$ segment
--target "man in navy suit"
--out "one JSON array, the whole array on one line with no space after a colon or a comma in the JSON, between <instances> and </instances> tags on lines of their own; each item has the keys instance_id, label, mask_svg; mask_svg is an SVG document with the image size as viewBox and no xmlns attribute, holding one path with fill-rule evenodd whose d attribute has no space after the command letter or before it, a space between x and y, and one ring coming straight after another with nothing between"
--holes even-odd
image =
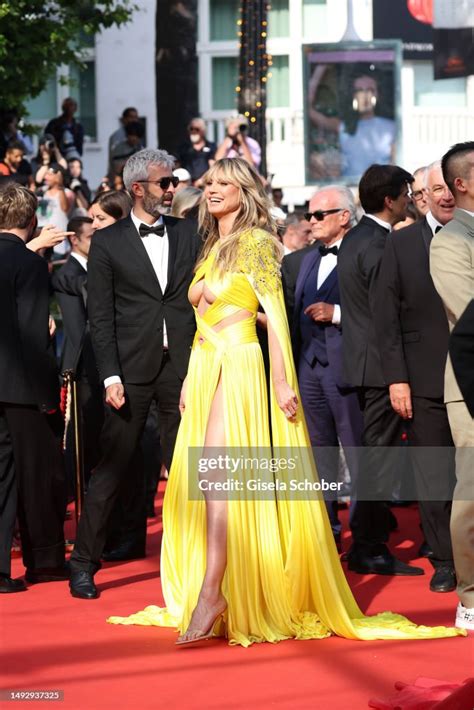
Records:
<instances>
[{"instance_id":1,"label":"man in navy suit","mask_svg":"<svg viewBox=\"0 0 474 710\"><path fill-rule=\"evenodd\" d=\"M337 480L339 457L339 442L343 445L353 485L357 477L357 447L361 447L362 417L356 392L346 384L342 375L342 349L341 312L337 270L337 251L346 234L355 225L356 213L353 195L347 187L332 186L319 190L309 202L309 211L305 216L310 223L315 244L306 251L302 259L289 254L283 261L283 276L287 303L294 304L289 315L295 358L298 368L299 384L303 406L320 478L333 483ZM336 543L340 542L341 527L337 514L337 496L332 500L327 499L326 503ZM297 269L296 284L290 273ZM294 283L294 293L289 293Z\"/></svg>"}]
</instances>

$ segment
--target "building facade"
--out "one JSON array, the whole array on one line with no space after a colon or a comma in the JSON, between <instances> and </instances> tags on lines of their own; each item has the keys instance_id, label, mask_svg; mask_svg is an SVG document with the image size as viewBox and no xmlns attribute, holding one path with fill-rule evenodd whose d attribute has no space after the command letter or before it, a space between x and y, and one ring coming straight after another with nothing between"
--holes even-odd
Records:
<instances>
[{"instance_id":1,"label":"building facade","mask_svg":"<svg viewBox=\"0 0 474 710\"><path fill-rule=\"evenodd\" d=\"M60 85L58 78L68 70L60 69L45 93L31 104L31 119L41 125L58 112L62 99L70 93L78 97L81 119L88 135L84 155L85 173L92 187L98 185L106 170L108 137L117 128L120 115L125 106L136 106L146 122L148 146L155 147L157 142L155 79L155 24L156 0L139 0L140 9L126 27L108 29L96 37L95 45L88 48L87 71L75 75L76 83L71 88ZM301 204L315 189L305 184L304 161L303 88L302 48L303 44L340 42L347 27L347 0L271 0L268 30L268 50L272 56L271 74L268 79L267 139L268 171L275 186L284 187L286 200L290 205ZM402 65L401 82L401 138L397 161L410 170L437 159L449 146L458 141L471 139L474 134L474 77L434 81L431 61L405 60ZM220 141L224 135L224 119L236 111L238 75L238 0L198 0L199 101L201 114L208 122L210 138ZM355 30L362 40L372 40L372 0L353 0Z\"/></svg>"}]
</instances>

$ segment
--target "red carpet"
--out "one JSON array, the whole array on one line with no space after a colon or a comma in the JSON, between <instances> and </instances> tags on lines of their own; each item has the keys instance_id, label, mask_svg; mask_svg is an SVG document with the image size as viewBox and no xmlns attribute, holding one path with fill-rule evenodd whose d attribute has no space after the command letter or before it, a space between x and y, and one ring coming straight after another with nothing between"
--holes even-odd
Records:
<instances>
[{"instance_id":1,"label":"red carpet","mask_svg":"<svg viewBox=\"0 0 474 710\"><path fill-rule=\"evenodd\" d=\"M227 646L222 640L203 647L175 648L175 631L157 628L111 626L104 621L111 614L126 615L152 603L162 604L158 567L160 529L157 521L151 520L149 527L148 556L146 560L105 565L96 578L102 594L99 600L87 601L71 599L66 583L51 583L32 586L25 593L0 596L0 636L2 648L0 664L1 687L18 690L64 690L64 701L58 707L76 710L159 708L232 710L251 707L326 710L357 710L367 708L369 698L393 696L395 680L412 683L421 675L457 684L472 675L472 637L439 640L392 642L360 642L334 638L318 641L288 641L277 644L254 645L247 649ZM405 614L417 622L429 625L452 625L457 601L455 593L435 594L428 591L431 566L424 560L419 564L427 570L424 577L403 578L363 577L349 573L350 582L360 605L368 613L390 610ZM392 540L399 557L405 560L413 559L421 542L416 509L396 509L401 532L393 533ZM34 702L0 703L0 707L32 708ZM13 562L13 577L21 576L24 570L19 559Z\"/></svg>"}]
</instances>

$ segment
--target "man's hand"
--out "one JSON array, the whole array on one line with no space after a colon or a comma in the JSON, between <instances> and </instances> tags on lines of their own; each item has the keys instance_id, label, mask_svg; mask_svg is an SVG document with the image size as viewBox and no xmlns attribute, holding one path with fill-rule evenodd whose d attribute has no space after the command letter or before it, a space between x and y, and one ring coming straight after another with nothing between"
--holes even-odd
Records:
<instances>
[{"instance_id":1,"label":"man's hand","mask_svg":"<svg viewBox=\"0 0 474 710\"><path fill-rule=\"evenodd\" d=\"M334 305L321 302L317 302L319 303L312 304L305 309L304 313L310 317L315 321L322 322L332 322L333 317L334 313Z\"/></svg>"},{"instance_id":2,"label":"man's hand","mask_svg":"<svg viewBox=\"0 0 474 710\"><path fill-rule=\"evenodd\" d=\"M51 315L49 315L49 334L51 338L53 337L56 331L56 325L55 321Z\"/></svg>"},{"instance_id":3,"label":"man's hand","mask_svg":"<svg viewBox=\"0 0 474 710\"><path fill-rule=\"evenodd\" d=\"M118 410L124 405L125 399L124 388L122 384L113 384L106 387L105 399L106 403L110 406Z\"/></svg>"},{"instance_id":4,"label":"man's hand","mask_svg":"<svg viewBox=\"0 0 474 710\"><path fill-rule=\"evenodd\" d=\"M392 408L394 409L396 413L404 419L412 419L413 413L410 387L408 383L394 383L389 386L389 391Z\"/></svg>"}]
</instances>

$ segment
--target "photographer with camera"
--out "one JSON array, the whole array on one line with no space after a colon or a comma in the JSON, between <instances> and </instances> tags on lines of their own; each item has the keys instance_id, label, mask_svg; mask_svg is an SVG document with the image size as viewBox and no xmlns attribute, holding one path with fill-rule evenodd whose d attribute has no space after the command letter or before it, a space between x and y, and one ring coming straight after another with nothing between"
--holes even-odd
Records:
<instances>
[{"instance_id":1,"label":"photographer with camera","mask_svg":"<svg viewBox=\"0 0 474 710\"><path fill-rule=\"evenodd\" d=\"M247 135L248 125L248 121L246 117L242 115L226 119L226 136L223 141L219 146L215 154L215 160L226 158L231 158L240 157L245 160L258 170L261 162L261 148L258 142L254 139Z\"/></svg>"},{"instance_id":2,"label":"photographer with camera","mask_svg":"<svg viewBox=\"0 0 474 710\"><path fill-rule=\"evenodd\" d=\"M50 168L55 168L59 166L65 170L67 169L67 162L59 150L56 142L54 138L51 134L45 134L40 138L37 156L32 161L31 165L36 187L43 187L46 174Z\"/></svg>"},{"instance_id":3,"label":"photographer with camera","mask_svg":"<svg viewBox=\"0 0 474 710\"><path fill-rule=\"evenodd\" d=\"M68 161L68 172L69 182L68 187L74 194L74 207L83 210L88 210L91 200L91 191L88 185L87 180L83 177L82 172L83 167L82 162L79 158L74 158Z\"/></svg>"}]
</instances>

